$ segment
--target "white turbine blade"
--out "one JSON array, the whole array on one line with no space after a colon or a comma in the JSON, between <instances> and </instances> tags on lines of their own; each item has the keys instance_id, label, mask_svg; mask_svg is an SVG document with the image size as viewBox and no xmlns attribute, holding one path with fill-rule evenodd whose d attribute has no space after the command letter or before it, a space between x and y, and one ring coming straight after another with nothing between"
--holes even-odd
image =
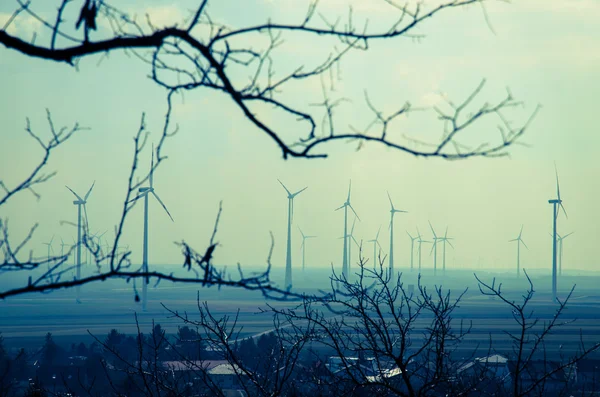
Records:
<instances>
[{"instance_id":1,"label":"white turbine blade","mask_svg":"<svg viewBox=\"0 0 600 397\"><path fill-rule=\"evenodd\" d=\"M334 210L335 211L339 210L345 207L347 205L345 204L339 207Z\"/></svg>"},{"instance_id":2,"label":"white turbine blade","mask_svg":"<svg viewBox=\"0 0 600 397\"><path fill-rule=\"evenodd\" d=\"M407 231L406 232L407 234L411 240L414 240L416 238L413 238L411 234Z\"/></svg>"},{"instance_id":3,"label":"white turbine blade","mask_svg":"<svg viewBox=\"0 0 600 397\"><path fill-rule=\"evenodd\" d=\"M372 242L376 243L378 241L376 240L372 239L374 240L369 240L365 242Z\"/></svg>"},{"instance_id":4,"label":"white turbine blade","mask_svg":"<svg viewBox=\"0 0 600 397\"><path fill-rule=\"evenodd\" d=\"M306 237L299 226L298 227L298 228L300 232L302 237L305 238L306 238Z\"/></svg>"},{"instance_id":5,"label":"white turbine blade","mask_svg":"<svg viewBox=\"0 0 600 397\"><path fill-rule=\"evenodd\" d=\"M392 212L397 213L408 213L408 211L393 209Z\"/></svg>"},{"instance_id":6,"label":"white turbine blade","mask_svg":"<svg viewBox=\"0 0 600 397\"><path fill-rule=\"evenodd\" d=\"M310 235L305 237L308 239L311 238L315 238L319 237L315 235Z\"/></svg>"},{"instance_id":7,"label":"white turbine blade","mask_svg":"<svg viewBox=\"0 0 600 397\"><path fill-rule=\"evenodd\" d=\"M85 202L83 205L83 206L85 218L85 232L83 233L88 234L89 232L89 224L86 206Z\"/></svg>"},{"instance_id":8,"label":"white turbine blade","mask_svg":"<svg viewBox=\"0 0 600 397\"><path fill-rule=\"evenodd\" d=\"M564 213L566 218L568 219L568 216L564 207L562 203L562 200L559 205L561 206L559 207L563 210L563 214Z\"/></svg>"},{"instance_id":9,"label":"white turbine blade","mask_svg":"<svg viewBox=\"0 0 600 397\"><path fill-rule=\"evenodd\" d=\"M351 179L349 182L349 188L348 192L347 201L348 202L350 201L351 189Z\"/></svg>"},{"instance_id":10,"label":"white turbine blade","mask_svg":"<svg viewBox=\"0 0 600 397\"><path fill-rule=\"evenodd\" d=\"M151 192L159 202L167 213L168 215L174 223L174 220L168 210L165 205L159 197L155 192L153 189Z\"/></svg>"},{"instance_id":11,"label":"white turbine blade","mask_svg":"<svg viewBox=\"0 0 600 397\"><path fill-rule=\"evenodd\" d=\"M393 212L394 208L390 195L388 190L387 192L388 198Z\"/></svg>"},{"instance_id":12,"label":"white turbine blade","mask_svg":"<svg viewBox=\"0 0 600 397\"><path fill-rule=\"evenodd\" d=\"M518 240L528 249L527 245L525 243L522 239Z\"/></svg>"},{"instance_id":13,"label":"white turbine blade","mask_svg":"<svg viewBox=\"0 0 600 397\"><path fill-rule=\"evenodd\" d=\"M89 197L94 186L95 184L95 180L92 185L86 194L83 201L87 201L88 197Z\"/></svg>"},{"instance_id":14,"label":"white turbine blade","mask_svg":"<svg viewBox=\"0 0 600 397\"><path fill-rule=\"evenodd\" d=\"M352 206L353 205L349 204L348 205L355 215L358 220L360 221L360 219L356 212Z\"/></svg>"},{"instance_id":15,"label":"white turbine blade","mask_svg":"<svg viewBox=\"0 0 600 397\"><path fill-rule=\"evenodd\" d=\"M569 236L575 232L571 232L569 233L565 235L564 235L562 239L564 239L568 237Z\"/></svg>"},{"instance_id":16,"label":"white turbine blade","mask_svg":"<svg viewBox=\"0 0 600 397\"><path fill-rule=\"evenodd\" d=\"M51 239L49 244L51 245L55 236L54 234Z\"/></svg>"},{"instance_id":17,"label":"white turbine blade","mask_svg":"<svg viewBox=\"0 0 600 397\"><path fill-rule=\"evenodd\" d=\"M431 221L428 221L432 232L435 239L436 237L437 239L437 236L430 222Z\"/></svg>"},{"instance_id":18,"label":"white turbine blade","mask_svg":"<svg viewBox=\"0 0 600 397\"><path fill-rule=\"evenodd\" d=\"M523 225L522 224L521 228L518 238L521 238L522 233L523 229Z\"/></svg>"},{"instance_id":19,"label":"white turbine blade","mask_svg":"<svg viewBox=\"0 0 600 397\"><path fill-rule=\"evenodd\" d=\"M75 193L72 189L65 185L65 187L75 195L80 201L84 201L80 196Z\"/></svg>"},{"instance_id":20,"label":"white turbine blade","mask_svg":"<svg viewBox=\"0 0 600 397\"><path fill-rule=\"evenodd\" d=\"M448 226L445 231L444 238L445 239L447 239Z\"/></svg>"},{"instance_id":21,"label":"white turbine blade","mask_svg":"<svg viewBox=\"0 0 600 397\"><path fill-rule=\"evenodd\" d=\"M376 235L375 241L378 241L379 234L381 230L381 224Z\"/></svg>"},{"instance_id":22,"label":"white turbine blade","mask_svg":"<svg viewBox=\"0 0 600 397\"><path fill-rule=\"evenodd\" d=\"M421 239L421 235L419 230L417 226L416 230L417 228L417 236L418 234L417 238L420 240Z\"/></svg>"},{"instance_id":23,"label":"white turbine blade","mask_svg":"<svg viewBox=\"0 0 600 397\"><path fill-rule=\"evenodd\" d=\"M353 241L354 241L358 248L359 247L360 247L359 243L358 243L354 237L355 236L350 236Z\"/></svg>"},{"instance_id":24,"label":"white turbine blade","mask_svg":"<svg viewBox=\"0 0 600 397\"><path fill-rule=\"evenodd\" d=\"M434 240L432 246L432 248L430 252L430 256L432 254L437 243L437 240Z\"/></svg>"},{"instance_id":25,"label":"white turbine blade","mask_svg":"<svg viewBox=\"0 0 600 397\"><path fill-rule=\"evenodd\" d=\"M450 241L449 240L449 239L444 240L453 248L454 248L454 247Z\"/></svg>"},{"instance_id":26,"label":"white turbine blade","mask_svg":"<svg viewBox=\"0 0 600 397\"><path fill-rule=\"evenodd\" d=\"M305 243L304 242L304 238L301 244L300 249L301 251L302 249L303 248Z\"/></svg>"},{"instance_id":27,"label":"white turbine blade","mask_svg":"<svg viewBox=\"0 0 600 397\"><path fill-rule=\"evenodd\" d=\"M306 187L302 189L293 194L292 193L292 197L294 197L301 193L302 192L308 188Z\"/></svg>"},{"instance_id":28,"label":"white turbine blade","mask_svg":"<svg viewBox=\"0 0 600 397\"><path fill-rule=\"evenodd\" d=\"M288 196L289 196L293 195L291 193L283 183L278 179L277 179L282 186L288 194Z\"/></svg>"},{"instance_id":29,"label":"white turbine blade","mask_svg":"<svg viewBox=\"0 0 600 397\"><path fill-rule=\"evenodd\" d=\"M556 164L556 162L554 162L555 170L556 179L557 195L557 199L560 200L560 194L559 181L557 169Z\"/></svg>"},{"instance_id":30,"label":"white turbine blade","mask_svg":"<svg viewBox=\"0 0 600 397\"><path fill-rule=\"evenodd\" d=\"M356 218L355 218L352 224L351 230L350 232L350 236L354 235L353 234L354 229L356 220Z\"/></svg>"},{"instance_id":31,"label":"white turbine blade","mask_svg":"<svg viewBox=\"0 0 600 397\"><path fill-rule=\"evenodd\" d=\"M512 242L517 241L520 239L518 238L514 238L516 239L508 240L508 242Z\"/></svg>"}]
</instances>

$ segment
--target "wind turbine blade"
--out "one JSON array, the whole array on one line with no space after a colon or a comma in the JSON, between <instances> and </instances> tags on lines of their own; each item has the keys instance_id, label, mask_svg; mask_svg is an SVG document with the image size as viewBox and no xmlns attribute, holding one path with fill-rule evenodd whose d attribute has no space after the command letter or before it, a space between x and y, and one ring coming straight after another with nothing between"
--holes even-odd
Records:
<instances>
[{"instance_id":1,"label":"wind turbine blade","mask_svg":"<svg viewBox=\"0 0 600 397\"><path fill-rule=\"evenodd\" d=\"M285 189L289 196L293 195L291 193L282 182L278 179L277 179L284 189Z\"/></svg>"},{"instance_id":2,"label":"wind turbine blade","mask_svg":"<svg viewBox=\"0 0 600 397\"><path fill-rule=\"evenodd\" d=\"M528 247L523 240L520 239L519 241L528 249Z\"/></svg>"},{"instance_id":3,"label":"wind turbine blade","mask_svg":"<svg viewBox=\"0 0 600 397\"><path fill-rule=\"evenodd\" d=\"M152 143L151 156L151 166L150 170L149 179L150 186L152 189L153 185L153 179L154 161L154 152L153 145Z\"/></svg>"},{"instance_id":4,"label":"wind turbine blade","mask_svg":"<svg viewBox=\"0 0 600 397\"><path fill-rule=\"evenodd\" d=\"M83 206L85 218L85 226L84 233L87 234L89 233L89 224L87 212L87 207L85 203L85 201L83 205Z\"/></svg>"},{"instance_id":5,"label":"wind turbine blade","mask_svg":"<svg viewBox=\"0 0 600 397\"><path fill-rule=\"evenodd\" d=\"M81 201L84 201L80 196L75 193L72 189L65 185L66 188L74 194L77 198L78 199Z\"/></svg>"},{"instance_id":6,"label":"wind turbine blade","mask_svg":"<svg viewBox=\"0 0 600 397\"><path fill-rule=\"evenodd\" d=\"M382 248L379 242L377 240L376 242L380 249L382 249Z\"/></svg>"},{"instance_id":7,"label":"wind turbine blade","mask_svg":"<svg viewBox=\"0 0 600 397\"><path fill-rule=\"evenodd\" d=\"M306 237L299 226L298 225L299 232L300 230L301 236L304 238L302 239L306 238Z\"/></svg>"},{"instance_id":8,"label":"wind turbine blade","mask_svg":"<svg viewBox=\"0 0 600 397\"><path fill-rule=\"evenodd\" d=\"M301 193L302 192L308 188L306 187L298 191L292 195L294 197Z\"/></svg>"},{"instance_id":9,"label":"wind turbine blade","mask_svg":"<svg viewBox=\"0 0 600 397\"><path fill-rule=\"evenodd\" d=\"M407 234L411 240L415 240L414 239L411 234L407 231L406 232Z\"/></svg>"},{"instance_id":10,"label":"wind turbine blade","mask_svg":"<svg viewBox=\"0 0 600 397\"><path fill-rule=\"evenodd\" d=\"M315 238L319 237L315 235L310 235L305 237L308 239L311 238Z\"/></svg>"},{"instance_id":11,"label":"wind turbine blade","mask_svg":"<svg viewBox=\"0 0 600 397\"><path fill-rule=\"evenodd\" d=\"M339 210L345 207L346 205L345 204L339 207L334 210L335 211Z\"/></svg>"},{"instance_id":12,"label":"wind turbine blade","mask_svg":"<svg viewBox=\"0 0 600 397\"><path fill-rule=\"evenodd\" d=\"M429 221L429 225L434 236L434 238L437 238L437 236L433 228L431 223L430 222L429 220L428 223Z\"/></svg>"},{"instance_id":13,"label":"wind turbine blade","mask_svg":"<svg viewBox=\"0 0 600 397\"><path fill-rule=\"evenodd\" d=\"M348 192L347 201L348 202L350 201L351 189L351 179L349 182L349 188Z\"/></svg>"},{"instance_id":14,"label":"wind turbine blade","mask_svg":"<svg viewBox=\"0 0 600 397\"><path fill-rule=\"evenodd\" d=\"M83 201L87 201L88 197L89 197L94 186L95 184L95 180L92 185L86 194Z\"/></svg>"},{"instance_id":15,"label":"wind turbine blade","mask_svg":"<svg viewBox=\"0 0 600 397\"><path fill-rule=\"evenodd\" d=\"M360 221L360 219L356 212L352 206L353 205L348 204L348 205L351 209L355 215L358 220Z\"/></svg>"},{"instance_id":16,"label":"wind turbine blade","mask_svg":"<svg viewBox=\"0 0 600 397\"><path fill-rule=\"evenodd\" d=\"M353 221L350 233L350 236L354 235L353 234L354 229L356 220L356 216L355 219Z\"/></svg>"},{"instance_id":17,"label":"wind turbine blade","mask_svg":"<svg viewBox=\"0 0 600 397\"><path fill-rule=\"evenodd\" d=\"M437 243L437 240L434 240L432 246L432 248L430 252L430 256L432 254Z\"/></svg>"},{"instance_id":18,"label":"wind turbine blade","mask_svg":"<svg viewBox=\"0 0 600 397\"><path fill-rule=\"evenodd\" d=\"M54 234L51 239L49 244L51 245L55 236Z\"/></svg>"},{"instance_id":19,"label":"wind turbine blade","mask_svg":"<svg viewBox=\"0 0 600 397\"><path fill-rule=\"evenodd\" d=\"M523 225L522 224L518 238L520 239L522 234L523 229Z\"/></svg>"},{"instance_id":20,"label":"wind turbine blade","mask_svg":"<svg viewBox=\"0 0 600 397\"><path fill-rule=\"evenodd\" d=\"M560 204L559 204L564 213L566 218L568 219L568 216L564 207L561 201Z\"/></svg>"},{"instance_id":21,"label":"wind turbine blade","mask_svg":"<svg viewBox=\"0 0 600 397\"><path fill-rule=\"evenodd\" d=\"M450 241L449 240L449 239L444 240L454 249L454 247Z\"/></svg>"},{"instance_id":22,"label":"wind turbine blade","mask_svg":"<svg viewBox=\"0 0 600 397\"><path fill-rule=\"evenodd\" d=\"M355 243L357 247L360 247L359 243L358 243L354 237L355 236L350 236L351 238Z\"/></svg>"},{"instance_id":23,"label":"wind turbine blade","mask_svg":"<svg viewBox=\"0 0 600 397\"><path fill-rule=\"evenodd\" d=\"M377 242L381 229L381 224L380 226L376 235L375 241L376 240Z\"/></svg>"},{"instance_id":24,"label":"wind turbine blade","mask_svg":"<svg viewBox=\"0 0 600 397\"><path fill-rule=\"evenodd\" d=\"M394 208L390 195L388 190L387 193L388 197L392 210L394 210Z\"/></svg>"},{"instance_id":25,"label":"wind turbine blade","mask_svg":"<svg viewBox=\"0 0 600 397\"><path fill-rule=\"evenodd\" d=\"M520 239L518 238L514 238L516 239L508 240L508 242L512 242L517 241Z\"/></svg>"},{"instance_id":26,"label":"wind turbine blade","mask_svg":"<svg viewBox=\"0 0 600 397\"><path fill-rule=\"evenodd\" d=\"M569 236L575 232L571 232L563 236L563 239L567 238Z\"/></svg>"},{"instance_id":27,"label":"wind turbine blade","mask_svg":"<svg viewBox=\"0 0 600 397\"><path fill-rule=\"evenodd\" d=\"M421 235L418 227L416 228L418 236L417 237L420 241L421 237Z\"/></svg>"},{"instance_id":28,"label":"wind turbine blade","mask_svg":"<svg viewBox=\"0 0 600 397\"><path fill-rule=\"evenodd\" d=\"M560 200L560 194L559 181L557 169L556 164L556 162L554 162L555 170L556 179L557 193L557 199Z\"/></svg>"},{"instance_id":29,"label":"wind turbine blade","mask_svg":"<svg viewBox=\"0 0 600 397\"><path fill-rule=\"evenodd\" d=\"M159 197L155 192L153 189L151 192L159 202L167 213L168 215L174 223L174 220L168 210L165 205Z\"/></svg>"},{"instance_id":30,"label":"wind turbine blade","mask_svg":"<svg viewBox=\"0 0 600 397\"><path fill-rule=\"evenodd\" d=\"M448 226L445 231L444 238L445 239L447 239Z\"/></svg>"}]
</instances>

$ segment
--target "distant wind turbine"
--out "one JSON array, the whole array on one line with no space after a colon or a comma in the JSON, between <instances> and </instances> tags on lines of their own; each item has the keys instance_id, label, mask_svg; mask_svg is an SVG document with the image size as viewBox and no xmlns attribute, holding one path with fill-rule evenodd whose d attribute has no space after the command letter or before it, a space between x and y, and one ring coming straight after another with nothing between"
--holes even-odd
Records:
<instances>
[{"instance_id":1,"label":"distant wind turbine","mask_svg":"<svg viewBox=\"0 0 600 397\"><path fill-rule=\"evenodd\" d=\"M511 242L517 242L517 277L520 277L520 245L522 244L528 249L527 245L526 245L522 239L523 225L522 226L520 232L517 238L508 241Z\"/></svg>"},{"instance_id":2,"label":"distant wind turbine","mask_svg":"<svg viewBox=\"0 0 600 397\"><path fill-rule=\"evenodd\" d=\"M352 211L360 222L360 219L352 206L350 202L351 186L351 182L350 180L348 193L346 201L339 207L335 211L339 210L343 208L344 210L344 224L343 241L344 239L343 250L342 273L344 279L348 277L349 268L348 263L348 243L347 238L348 234L347 232L347 228L348 206Z\"/></svg>"},{"instance_id":3,"label":"distant wind turbine","mask_svg":"<svg viewBox=\"0 0 600 397\"><path fill-rule=\"evenodd\" d=\"M147 274L149 272L148 263L148 198L149 194L153 195L161 205L171 220L174 221L166 206L165 205L156 193L153 186L154 154L153 145L152 148L152 153L151 166L149 176L149 187L143 187L139 188L139 195L128 202L131 203L141 198L144 198L144 223L143 230L144 234L143 239L143 256L142 271ZM149 277L146 275L145 280L142 284L142 310L146 312L147 306L147 286L149 283Z\"/></svg>"},{"instance_id":4,"label":"distant wind turbine","mask_svg":"<svg viewBox=\"0 0 600 397\"><path fill-rule=\"evenodd\" d=\"M305 268L305 258L306 242L304 242L308 239L315 238L318 236L312 235L305 235L299 227L298 228L301 234L302 238L301 251L302 249L302 269L304 272Z\"/></svg>"},{"instance_id":5,"label":"distant wind turbine","mask_svg":"<svg viewBox=\"0 0 600 397\"><path fill-rule=\"evenodd\" d=\"M376 235L375 239L373 239L366 242L372 242L373 244L373 260L374 268L375 272L377 269L378 263L379 265L377 258L377 246L379 246L381 253L381 246L379 242L378 241L379 233L380 235L381 226L380 226Z\"/></svg>"},{"instance_id":6,"label":"distant wind turbine","mask_svg":"<svg viewBox=\"0 0 600 397\"><path fill-rule=\"evenodd\" d=\"M441 239L437 237L437 236L431 224L431 222L429 222L430 227L433 234L433 242L432 251L429 253L433 252L434 254L434 275L438 274L437 273L437 241Z\"/></svg>"},{"instance_id":7,"label":"distant wind turbine","mask_svg":"<svg viewBox=\"0 0 600 397\"><path fill-rule=\"evenodd\" d=\"M445 232L444 237L439 237L441 238L437 239L443 243L443 273L445 276L446 264L446 243L450 244L450 245L453 249L454 247L450 241L450 240L454 239L452 238L447 237L448 230L448 226Z\"/></svg>"},{"instance_id":8,"label":"distant wind turbine","mask_svg":"<svg viewBox=\"0 0 600 397\"><path fill-rule=\"evenodd\" d=\"M421 273L422 263L421 259L422 257L422 243L429 243L432 241L424 240L423 240L419 230L417 227L418 239L419 240L417 240L419 244L418 247L418 258L419 256L418 263L418 267L419 273Z\"/></svg>"},{"instance_id":9,"label":"distant wind turbine","mask_svg":"<svg viewBox=\"0 0 600 397\"><path fill-rule=\"evenodd\" d=\"M52 244L54 237L54 235L53 235L50 241L45 243L43 243L43 245L47 245L47 255L48 267L49 265L49 264L51 256L51 250L53 254L53 251Z\"/></svg>"},{"instance_id":10,"label":"distant wind turbine","mask_svg":"<svg viewBox=\"0 0 600 397\"><path fill-rule=\"evenodd\" d=\"M360 247L359 243L355 239L353 234L356 221L356 216L353 221L353 222L350 233L348 234L347 238L351 239L356 245L359 249ZM351 269L352 261L351 250L352 245L351 241L348 245L348 270L350 273Z\"/></svg>"},{"instance_id":11,"label":"distant wind turbine","mask_svg":"<svg viewBox=\"0 0 600 397\"><path fill-rule=\"evenodd\" d=\"M393 222L395 213L407 213L407 211L395 209L388 191L387 193L388 197L391 206L390 213L390 227L389 225L390 233L390 245L389 260L390 278L394 281L394 252L393 248L394 240L394 224Z\"/></svg>"},{"instance_id":12,"label":"distant wind turbine","mask_svg":"<svg viewBox=\"0 0 600 397\"><path fill-rule=\"evenodd\" d=\"M557 169L555 163L556 186L557 190L557 198L548 200L549 203L553 205L553 243L552 266L552 293L553 299L556 303L557 297L557 219L559 211L559 207L562 208L564 214L567 219L568 217L566 211L564 207L560 196L560 192L558 174Z\"/></svg>"},{"instance_id":13,"label":"distant wind turbine","mask_svg":"<svg viewBox=\"0 0 600 397\"><path fill-rule=\"evenodd\" d=\"M575 232L571 232L561 237L557 232L557 237L559 241L559 276L562 276L562 271L563 253L563 240L567 238L569 236Z\"/></svg>"},{"instance_id":14,"label":"distant wind turbine","mask_svg":"<svg viewBox=\"0 0 600 397\"><path fill-rule=\"evenodd\" d=\"M63 239L62 238L61 236L61 258L64 258L64 247L67 246L69 245L67 244L65 244Z\"/></svg>"},{"instance_id":15,"label":"distant wind turbine","mask_svg":"<svg viewBox=\"0 0 600 397\"><path fill-rule=\"evenodd\" d=\"M81 246L82 218L81 214L82 206L84 211L86 228L85 226L84 236L88 235L87 234L87 229L88 221L86 205L88 199L95 184L95 180L92 185L86 194L83 199L78 195L70 188L66 186L68 190L72 192L76 196L77 200L73 201L73 204L78 206L77 229L77 241L76 264L76 279L80 281L81 275ZM76 302L81 304L80 295L80 287L78 284L76 287Z\"/></svg>"},{"instance_id":16,"label":"distant wind turbine","mask_svg":"<svg viewBox=\"0 0 600 397\"><path fill-rule=\"evenodd\" d=\"M292 264L291 241L291 236L292 230L291 226L293 221L294 203L294 198L303 191L308 188L306 187L292 194L282 182L278 179L279 182L288 194L288 225L287 243L286 262L285 285L286 288L290 288L292 285Z\"/></svg>"},{"instance_id":17,"label":"distant wind turbine","mask_svg":"<svg viewBox=\"0 0 600 397\"><path fill-rule=\"evenodd\" d=\"M412 273L414 267L413 263L414 253L414 242L419 239L420 236L414 237L407 231L407 233L409 237L411 240L411 244L410 263L410 269Z\"/></svg>"}]
</instances>

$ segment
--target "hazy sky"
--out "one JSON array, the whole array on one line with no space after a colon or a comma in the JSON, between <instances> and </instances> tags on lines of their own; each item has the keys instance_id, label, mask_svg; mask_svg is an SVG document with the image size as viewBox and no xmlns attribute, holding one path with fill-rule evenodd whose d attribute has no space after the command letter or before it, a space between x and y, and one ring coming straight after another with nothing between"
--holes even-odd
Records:
<instances>
[{"instance_id":1,"label":"hazy sky","mask_svg":"<svg viewBox=\"0 0 600 397\"><path fill-rule=\"evenodd\" d=\"M523 238L530 249L522 251L522 267L551 269L552 208L547 201L555 196L553 160L558 164L563 199L570 218L559 218L559 231L576 233L565 241L564 268L596 269L595 247L600 239L599 217L595 200L599 196L600 140L595 121L600 83L600 3L596 0L528 0L511 3L491 2L487 9L495 34L487 26L480 7L452 10L422 25L423 40L400 39L378 42L367 52L355 52L344 60L335 94L352 99L337 109L337 127L342 132L351 124L361 127L371 121L361 94L366 88L376 105L391 112L408 100L416 106L442 105L440 92L459 102L485 77L488 83L481 101L502 99L507 86L525 105L511 113L516 124L524 121L539 102L543 107L523 140L532 147L513 146L510 158L449 161L437 159L419 159L370 143L357 153L355 143L338 142L327 147L331 155L325 160L282 159L279 149L262 133L249 124L225 96L206 90L197 90L175 100L175 117L181 132L166 144L164 153L170 157L155 175L155 187L176 220L173 224L154 199L150 208L150 263L182 263L175 241L184 239L200 249L206 245L212 229L220 199L224 209L218 235L217 264L264 264L270 242L269 231L275 234L274 266L284 267L287 197L276 178L280 178L292 191L309 186L296 200L295 224L320 238L309 241L308 266L341 266L343 213L332 211L343 203L352 178L352 203L361 218L354 231L357 239L371 240L382 224L380 240L385 251L389 250L387 189L397 207L410 213L396 215L396 268L408 266L410 242L404 230L430 236L428 219L441 235L447 225L456 249L448 251L448 266L475 267L479 260L500 270L515 268L516 245L508 243L524 224ZM51 109L56 124L69 125L76 121L88 128L58 150L49 167L59 173L52 181L36 189L44 197L38 202L27 192L0 209L0 216L9 218L13 237L22 237L35 221L41 223L30 247L41 256L47 249L41 244L55 235L54 252L60 252L60 237L70 241L76 233L72 227L59 225L59 220L76 220L76 210L65 184L84 194L94 179L97 184L87 204L91 229L113 233L123 198L134 135L142 112L146 112L152 139L157 139L165 109L165 92L148 79L149 69L140 61L115 51L98 66L99 56L83 59L77 70L66 65L37 60L0 47L0 176L10 187L31 169L41 152L23 130L28 116L35 131L48 135L44 108ZM307 3L296 0L215 1L210 11L217 18L237 27L270 17L286 21L298 20ZM122 7L151 15L155 25L170 25L182 19L197 2L126 1ZM290 35L279 53L281 68L315 64L322 52L315 37L302 41ZM443 129L431 110L394 125L391 134L422 137L435 141ZM143 205L135 207L127 224L125 242L133 251L133 259L141 261ZM390 6L374 1L355 2L355 16L369 17L371 26L389 20ZM299 104L322 101L318 79L292 92ZM27 39L38 29L37 43L48 39L30 19L20 19L14 28ZM323 0L321 7L325 15L346 15L345 0ZM476 131L484 141L499 142L494 124ZM300 266L300 237L294 225L294 267ZM13 10L10 0L0 4L0 27ZM150 151L146 151L142 167L150 166ZM424 266L432 267L432 257L424 256ZM285 125L292 133L297 126Z\"/></svg>"}]
</instances>

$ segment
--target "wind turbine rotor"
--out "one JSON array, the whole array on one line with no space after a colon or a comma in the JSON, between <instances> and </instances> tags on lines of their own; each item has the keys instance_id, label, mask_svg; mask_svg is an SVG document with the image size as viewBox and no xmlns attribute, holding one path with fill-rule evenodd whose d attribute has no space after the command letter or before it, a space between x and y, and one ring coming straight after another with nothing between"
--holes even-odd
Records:
<instances>
[{"instance_id":1,"label":"wind turbine rotor","mask_svg":"<svg viewBox=\"0 0 600 397\"><path fill-rule=\"evenodd\" d=\"M65 187L75 195L79 201L83 202L84 200L72 190L72 189L65 185Z\"/></svg>"}]
</instances>

